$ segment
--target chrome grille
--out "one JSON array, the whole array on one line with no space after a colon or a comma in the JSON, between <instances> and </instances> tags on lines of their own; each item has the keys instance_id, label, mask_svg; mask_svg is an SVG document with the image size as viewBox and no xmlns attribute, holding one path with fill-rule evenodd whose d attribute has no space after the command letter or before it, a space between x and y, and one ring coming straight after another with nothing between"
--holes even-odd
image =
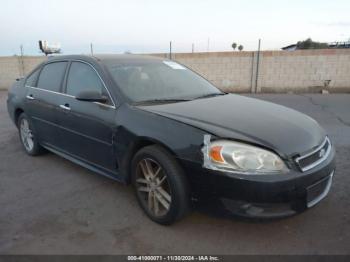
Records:
<instances>
[{"instance_id":1,"label":"chrome grille","mask_svg":"<svg viewBox=\"0 0 350 262\"><path fill-rule=\"evenodd\" d=\"M331 151L331 145L330 140L326 137L323 143L313 151L296 158L295 160L297 164L303 172L304 172L313 168L322 163L328 156Z\"/></svg>"}]
</instances>

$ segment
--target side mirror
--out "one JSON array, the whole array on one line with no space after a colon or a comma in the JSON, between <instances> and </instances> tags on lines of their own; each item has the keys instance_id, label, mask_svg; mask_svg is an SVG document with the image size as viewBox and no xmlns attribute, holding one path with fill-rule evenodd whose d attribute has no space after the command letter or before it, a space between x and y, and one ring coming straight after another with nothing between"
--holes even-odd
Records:
<instances>
[{"instance_id":1,"label":"side mirror","mask_svg":"<svg viewBox=\"0 0 350 262\"><path fill-rule=\"evenodd\" d=\"M104 96L99 93L100 92L94 91L82 91L77 94L75 98L80 101L96 102L105 103L108 101L107 97Z\"/></svg>"}]
</instances>

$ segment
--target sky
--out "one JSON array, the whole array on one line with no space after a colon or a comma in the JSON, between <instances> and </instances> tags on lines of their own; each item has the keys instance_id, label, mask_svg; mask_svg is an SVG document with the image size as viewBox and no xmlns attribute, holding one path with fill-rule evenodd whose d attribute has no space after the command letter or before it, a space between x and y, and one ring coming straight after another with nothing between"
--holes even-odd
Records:
<instances>
[{"instance_id":1,"label":"sky","mask_svg":"<svg viewBox=\"0 0 350 262\"><path fill-rule=\"evenodd\" d=\"M25 55L39 55L38 40L44 40L61 43L62 53L67 54L82 54L90 53L91 42L95 53L123 53L127 51L134 53L153 53L169 51L169 42L172 41L173 52L191 52L193 43L195 52L217 51L232 51L231 44L235 42L244 46L244 50L257 50L258 38L262 38L262 50L277 50L282 47L310 37L314 40L323 42L346 41L350 39L350 0L344 0L236 0L97 0L0 0L0 56L19 54L21 44Z\"/></svg>"}]
</instances>

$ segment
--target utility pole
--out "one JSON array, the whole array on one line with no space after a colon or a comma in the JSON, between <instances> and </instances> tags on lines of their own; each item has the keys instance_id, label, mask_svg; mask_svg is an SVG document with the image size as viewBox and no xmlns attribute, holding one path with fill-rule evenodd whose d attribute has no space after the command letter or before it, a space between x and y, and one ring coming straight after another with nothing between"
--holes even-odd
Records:
<instances>
[{"instance_id":1,"label":"utility pole","mask_svg":"<svg viewBox=\"0 0 350 262\"><path fill-rule=\"evenodd\" d=\"M21 74L23 74L20 76L24 76L25 72L24 71L24 62L23 58L24 60L23 56L24 56L23 46L21 43L20 47L21 59L21 72L22 70Z\"/></svg>"},{"instance_id":2,"label":"utility pole","mask_svg":"<svg viewBox=\"0 0 350 262\"><path fill-rule=\"evenodd\" d=\"M90 48L91 56L93 56L93 45L94 44L90 43Z\"/></svg>"},{"instance_id":3,"label":"utility pole","mask_svg":"<svg viewBox=\"0 0 350 262\"><path fill-rule=\"evenodd\" d=\"M261 39L259 39L258 47L257 56L256 74L255 85L255 93L257 93L258 89L258 85L259 71L260 55L261 43Z\"/></svg>"},{"instance_id":4,"label":"utility pole","mask_svg":"<svg viewBox=\"0 0 350 262\"><path fill-rule=\"evenodd\" d=\"M194 53L194 43L192 43L192 53Z\"/></svg>"},{"instance_id":5,"label":"utility pole","mask_svg":"<svg viewBox=\"0 0 350 262\"><path fill-rule=\"evenodd\" d=\"M210 38L208 36L207 45L207 52L209 52Z\"/></svg>"},{"instance_id":6,"label":"utility pole","mask_svg":"<svg viewBox=\"0 0 350 262\"><path fill-rule=\"evenodd\" d=\"M172 41L170 41L169 52L169 57L171 61L172 58Z\"/></svg>"}]
</instances>

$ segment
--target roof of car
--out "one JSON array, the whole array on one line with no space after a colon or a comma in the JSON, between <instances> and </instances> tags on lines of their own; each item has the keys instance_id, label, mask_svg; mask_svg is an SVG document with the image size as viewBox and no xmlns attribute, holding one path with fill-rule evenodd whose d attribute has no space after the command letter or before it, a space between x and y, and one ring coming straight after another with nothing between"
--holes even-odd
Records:
<instances>
[{"instance_id":1,"label":"roof of car","mask_svg":"<svg viewBox=\"0 0 350 262\"><path fill-rule=\"evenodd\" d=\"M97 54L92 56L90 55L62 55L50 57L49 58L50 61L69 59L85 60L89 60L94 59L103 62L117 61L118 62L140 62L163 60L167 58L156 57L156 56L145 55L123 54Z\"/></svg>"},{"instance_id":2,"label":"roof of car","mask_svg":"<svg viewBox=\"0 0 350 262\"><path fill-rule=\"evenodd\" d=\"M113 60L153 60L159 60L163 58L148 55L144 55L128 54L102 54L100 55L95 55L93 56L102 61Z\"/></svg>"}]
</instances>

